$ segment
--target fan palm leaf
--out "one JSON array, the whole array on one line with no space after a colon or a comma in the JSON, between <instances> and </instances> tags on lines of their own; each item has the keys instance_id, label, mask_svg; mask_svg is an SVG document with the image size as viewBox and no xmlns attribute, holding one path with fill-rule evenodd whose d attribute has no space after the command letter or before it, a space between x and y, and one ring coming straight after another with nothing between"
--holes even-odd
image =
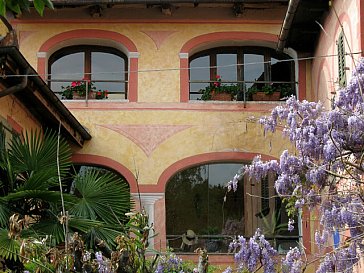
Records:
<instances>
[{"instance_id":1,"label":"fan palm leaf","mask_svg":"<svg viewBox=\"0 0 364 273\"><path fill-rule=\"evenodd\" d=\"M33 172L45 172L43 171L51 172L57 178L57 155L58 137L56 132L52 131L47 131L43 134L39 131L34 131L29 134L27 132L23 137L24 141L20 137L14 139L10 144L9 155L10 161L16 173L25 173L29 178ZM67 143L64 139L60 138L59 143L59 165L61 174L65 174L68 170L70 166L70 161L71 151Z\"/></svg>"},{"instance_id":2,"label":"fan palm leaf","mask_svg":"<svg viewBox=\"0 0 364 273\"><path fill-rule=\"evenodd\" d=\"M18 258L20 247L20 243L18 240L9 238L8 235L8 230L6 229L0 229L0 257L11 260L15 260L15 262Z\"/></svg>"},{"instance_id":3,"label":"fan palm leaf","mask_svg":"<svg viewBox=\"0 0 364 273\"><path fill-rule=\"evenodd\" d=\"M9 218L11 214L11 212L10 212L6 198L7 197L0 197L0 226L2 227L6 227L8 224Z\"/></svg>"},{"instance_id":4,"label":"fan palm leaf","mask_svg":"<svg viewBox=\"0 0 364 273\"><path fill-rule=\"evenodd\" d=\"M88 169L84 174L76 176L75 181L75 193L78 198L76 203L69 209L70 214L95 220L100 220L106 223L118 224L120 220L125 219L125 213L129 211L131 202L129 190L126 185L122 180L111 173L100 173L99 171L92 169Z\"/></svg>"}]
</instances>

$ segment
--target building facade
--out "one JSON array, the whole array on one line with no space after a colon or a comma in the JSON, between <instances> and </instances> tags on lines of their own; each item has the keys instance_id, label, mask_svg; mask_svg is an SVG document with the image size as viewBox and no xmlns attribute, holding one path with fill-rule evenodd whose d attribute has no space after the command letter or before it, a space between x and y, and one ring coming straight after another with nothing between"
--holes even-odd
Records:
<instances>
[{"instance_id":1,"label":"building facade","mask_svg":"<svg viewBox=\"0 0 364 273\"><path fill-rule=\"evenodd\" d=\"M300 99L322 100L328 108L338 86L344 84L353 66L351 57L341 51L356 53L362 50L361 15L364 9L361 1L331 1L334 5L329 8L329 1L300 1L250 1L243 3L221 1L148 1L98 2L54 0L55 10L47 10L42 18L35 13L24 14L11 20L18 34L20 51L93 138L81 147L74 144L74 163L105 167L122 175L129 184L131 192L149 214L157 235L152 240L153 247L162 250L169 246L179 247L185 231L192 230L202 239L225 235L229 238L239 232L250 237L258 226L264 227L264 219L270 219L282 206L274 199L257 199L256 196L274 196L273 177L261 185L245 179L239 196L233 195L224 202L225 190L224 185L233 177L242 163L248 164L259 153L266 159L278 158L283 149L293 149L280 134L265 135L258 121L261 116L268 114L272 108L284 102L283 87ZM233 101L202 101L200 90L217 84L238 88ZM303 236L306 249L310 252L316 221L305 211L294 236ZM266 86L281 90L281 101L253 101L248 91ZM77 100L75 95L66 98L66 88L85 83L87 89L96 88L95 94ZM211 245L211 252L222 253L223 246ZM281 241L283 249L290 246Z\"/></svg>"}]
</instances>

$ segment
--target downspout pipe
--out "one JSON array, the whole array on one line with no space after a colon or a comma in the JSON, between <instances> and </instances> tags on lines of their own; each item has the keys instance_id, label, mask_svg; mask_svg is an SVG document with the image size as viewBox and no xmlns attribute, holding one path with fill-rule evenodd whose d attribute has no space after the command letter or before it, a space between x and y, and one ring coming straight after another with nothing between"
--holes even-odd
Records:
<instances>
[{"instance_id":1,"label":"downspout pipe","mask_svg":"<svg viewBox=\"0 0 364 273\"><path fill-rule=\"evenodd\" d=\"M13 94L24 89L27 86L28 82L28 76L30 72L30 71L29 67L25 69L24 77L23 75L21 82L13 86L7 88L1 91L0 92L0 98L4 97L8 95Z\"/></svg>"},{"instance_id":2,"label":"downspout pipe","mask_svg":"<svg viewBox=\"0 0 364 273\"><path fill-rule=\"evenodd\" d=\"M289 3L285 17L281 29L278 39L277 52L282 52L285 47L286 42L288 37L289 31L291 27L297 8L300 2L300 0L290 0Z\"/></svg>"}]
</instances>

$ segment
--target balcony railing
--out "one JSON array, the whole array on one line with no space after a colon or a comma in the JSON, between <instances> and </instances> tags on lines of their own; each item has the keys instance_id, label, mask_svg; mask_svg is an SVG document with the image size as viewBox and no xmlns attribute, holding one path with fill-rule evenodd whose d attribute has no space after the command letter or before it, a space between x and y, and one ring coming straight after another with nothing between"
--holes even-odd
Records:
<instances>
[{"instance_id":1,"label":"balcony railing","mask_svg":"<svg viewBox=\"0 0 364 273\"><path fill-rule=\"evenodd\" d=\"M232 252L229 248L230 243L238 236L228 235L197 235L197 241L192 245L188 245L184 244L182 240L183 236L179 235L166 235L167 239L168 247L172 248L176 253L193 253L195 249L200 248L204 248L210 253L216 253L227 254ZM274 237L264 236L270 243L272 247L275 247L279 254L284 254L291 248L295 247L299 245L300 236L293 236L277 235L273 238Z\"/></svg>"},{"instance_id":2,"label":"balcony railing","mask_svg":"<svg viewBox=\"0 0 364 273\"><path fill-rule=\"evenodd\" d=\"M220 81L221 86L236 86L237 92L234 97L234 100L239 101L253 101L253 94L261 91L266 93L280 92L279 100L283 100L288 97L292 95L296 96L296 86L297 82L289 81L225 81ZM202 90L207 86L213 86L216 81L193 80L189 82L190 84L190 100L200 100L203 94Z\"/></svg>"},{"instance_id":3,"label":"balcony railing","mask_svg":"<svg viewBox=\"0 0 364 273\"><path fill-rule=\"evenodd\" d=\"M94 80L64 79L57 79L48 81L49 84L54 93L62 100L124 100L128 99L127 92L127 88L128 80ZM101 95L99 94L107 94L105 95ZM73 95L69 94L73 93Z\"/></svg>"}]
</instances>

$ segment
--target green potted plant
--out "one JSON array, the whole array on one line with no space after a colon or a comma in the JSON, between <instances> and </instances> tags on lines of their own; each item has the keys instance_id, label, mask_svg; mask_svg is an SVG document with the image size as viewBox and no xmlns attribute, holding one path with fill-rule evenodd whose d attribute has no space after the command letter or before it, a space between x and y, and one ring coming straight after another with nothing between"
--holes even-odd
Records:
<instances>
[{"instance_id":1,"label":"green potted plant","mask_svg":"<svg viewBox=\"0 0 364 273\"><path fill-rule=\"evenodd\" d=\"M266 84L260 89L254 84L253 86L249 88L247 92L249 97L254 101L278 101L280 98L280 92L271 84Z\"/></svg>"},{"instance_id":2,"label":"green potted plant","mask_svg":"<svg viewBox=\"0 0 364 273\"><path fill-rule=\"evenodd\" d=\"M293 95L294 95L293 89L291 84L285 83L286 84L281 84L277 86L277 90L280 91L280 97L284 99L285 98L287 98Z\"/></svg>"},{"instance_id":3,"label":"green potted plant","mask_svg":"<svg viewBox=\"0 0 364 273\"><path fill-rule=\"evenodd\" d=\"M272 241L272 245L276 250L277 246L277 242L276 238L282 231L287 230L288 226L288 224L286 223L282 223L280 222L281 218L281 214L280 210L273 210L269 219L269 215L265 216L262 218L263 222L263 231L264 235Z\"/></svg>"},{"instance_id":4,"label":"green potted plant","mask_svg":"<svg viewBox=\"0 0 364 273\"><path fill-rule=\"evenodd\" d=\"M108 90L99 90L95 92L95 99L107 99L108 97Z\"/></svg>"},{"instance_id":5,"label":"green potted plant","mask_svg":"<svg viewBox=\"0 0 364 273\"><path fill-rule=\"evenodd\" d=\"M238 85L223 85L222 82L220 75L216 75L215 80L215 81L204 88L199 90L199 92L203 94L202 95L201 99L204 100L211 100L230 101L234 99L234 98L237 94L239 90L239 89Z\"/></svg>"},{"instance_id":6,"label":"green potted plant","mask_svg":"<svg viewBox=\"0 0 364 273\"><path fill-rule=\"evenodd\" d=\"M74 81L70 84L72 85L66 86L67 87L62 86L62 99L85 99L86 97L86 91L87 93L87 98L90 99L107 99L108 97L108 91L106 90L97 90L93 82L89 80L84 79L80 81Z\"/></svg>"}]
</instances>

